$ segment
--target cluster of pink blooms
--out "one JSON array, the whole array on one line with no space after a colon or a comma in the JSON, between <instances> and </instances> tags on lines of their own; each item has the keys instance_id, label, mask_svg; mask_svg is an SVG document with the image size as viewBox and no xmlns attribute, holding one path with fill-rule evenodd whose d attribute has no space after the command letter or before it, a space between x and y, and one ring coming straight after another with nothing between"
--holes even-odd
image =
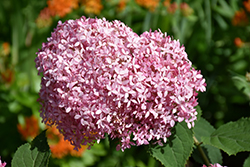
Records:
<instances>
[{"instance_id":1,"label":"cluster of pink blooms","mask_svg":"<svg viewBox=\"0 0 250 167\"><path fill-rule=\"evenodd\" d=\"M5 167L7 163L5 162L2 163L1 158L0 156L0 167Z\"/></svg>"},{"instance_id":2,"label":"cluster of pink blooms","mask_svg":"<svg viewBox=\"0 0 250 167\"><path fill-rule=\"evenodd\" d=\"M211 163L209 167L228 167L226 166L221 166L220 164L217 163L215 164L214 165L212 164ZM201 166L204 167L208 167L205 165Z\"/></svg>"},{"instance_id":3,"label":"cluster of pink blooms","mask_svg":"<svg viewBox=\"0 0 250 167\"><path fill-rule=\"evenodd\" d=\"M42 49L37 52L36 65L38 72L43 74L39 100L42 105L40 112L44 122L48 124L55 124L66 140L69 140L77 149L86 144L91 146L95 141L99 142L107 134L113 139L117 138L120 142L117 146L117 150L129 148L133 145L145 145L152 141L159 144L165 143L171 134L171 130L175 123L185 121L190 129L193 126L196 119L197 112L194 107L198 104L196 96L198 91L205 91L206 82L201 73L193 68L184 47L180 45L179 40L173 40L168 36L159 31L151 32L145 32L139 36L123 23L119 21L108 22L104 19L82 18L74 20L69 20L63 23L59 21L58 25L47 42L42 44Z\"/></svg>"}]
</instances>

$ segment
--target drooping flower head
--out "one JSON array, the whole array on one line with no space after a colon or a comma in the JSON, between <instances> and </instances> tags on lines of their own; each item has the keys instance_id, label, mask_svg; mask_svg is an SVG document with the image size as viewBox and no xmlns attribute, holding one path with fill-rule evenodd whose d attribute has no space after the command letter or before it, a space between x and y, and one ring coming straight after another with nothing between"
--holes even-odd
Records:
<instances>
[{"instance_id":1,"label":"drooping flower head","mask_svg":"<svg viewBox=\"0 0 250 167\"><path fill-rule=\"evenodd\" d=\"M168 36L159 31L151 32L145 32L139 36L123 23L119 21L110 22L104 19L82 18L74 20L69 20L63 23L59 21L58 25L47 42L42 44L42 49L37 52L36 66L40 74L43 74L40 93L40 101L42 105L40 112L44 122L49 122L56 125L60 132L77 148L87 144L91 145L97 140L103 139L107 133L112 139L118 138L120 142L116 148L123 150L133 145L141 145L148 144L152 140L160 144L167 141L167 139L171 134L171 129L176 123L185 120L189 128L193 127L197 113L194 107L197 105L197 91L205 91L205 80L200 73L193 68L191 62L188 58L184 47L180 45L179 40L173 40Z\"/></svg>"},{"instance_id":2,"label":"drooping flower head","mask_svg":"<svg viewBox=\"0 0 250 167\"><path fill-rule=\"evenodd\" d=\"M49 127L47 131L48 144L49 144L52 155L53 158L57 158L60 159L66 157L64 156L72 155L70 156L80 157L85 150L86 148L86 146L82 146L80 150L79 148L78 151L74 150L74 146L70 144L70 142L66 140L64 140L63 136L58 130L55 126L51 126L53 127Z\"/></svg>"}]
</instances>

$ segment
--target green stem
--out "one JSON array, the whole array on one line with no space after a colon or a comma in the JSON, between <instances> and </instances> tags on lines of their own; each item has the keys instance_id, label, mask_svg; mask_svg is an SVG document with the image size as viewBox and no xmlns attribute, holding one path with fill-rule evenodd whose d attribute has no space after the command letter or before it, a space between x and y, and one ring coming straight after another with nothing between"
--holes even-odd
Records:
<instances>
[{"instance_id":1,"label":"green stem","mask_svg":"<svg viewBox=\"0 0 250 167\"><path fill-rule=\"evenodd\" d=\"M19 38L18 40L18 28L17 26L13 26L12 33L12 65L15 67L18 61L18 44L19 46L18 42Z\"/></svg>"},{"instance_id":2,"label":"green stem","mask_svg":"<svg viewBox=\"0 0 250 167\"><path fill-rule=\"evenodd\" d=\"M208 167L210 166L210 163L207 156L206 155L200 145L203 144L199 142L195 136L193 136L194 142L197 147L198 150L201 155L203 160L207 166Z\"/></svg>"},{"instance_id":3,"label":"green stem","mask_svg":"<svg viewBox=\"0 0 250 167\"><path fill-rule=\"evenodd\" d=\"M12 8L11 18L12 34L12 51L11 55L12 59L12 66L16 66L18 62L19 52L19 48L20 44L19 43L20 39L19 39L21 31L23 25L22 24L22 18L21 14L22 14L20 7L21 5L18 1L13 0L11 1L13 5Z\"/></svg>"}]
</instances>

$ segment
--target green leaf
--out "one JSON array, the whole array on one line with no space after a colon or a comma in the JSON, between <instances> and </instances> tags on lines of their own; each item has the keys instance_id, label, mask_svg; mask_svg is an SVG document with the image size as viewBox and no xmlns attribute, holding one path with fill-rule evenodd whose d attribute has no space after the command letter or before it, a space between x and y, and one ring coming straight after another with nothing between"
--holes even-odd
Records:
<instances>
[{"instance_id":1,"label":"green leaf","mask_svg":"<svg viewBox=\"0 0 250 167\"><path fill-rule=\"evenodd\" d=\"M231 6L224 0L220 0L218 1L219 5L216 5L212 6L212 9L216 12L223 16L231 19L233 17L234 13L234 12Z\"/></svg>"},{"instance_id":2,"label":"green leaf","mask_svg":"<svg viewBox=\"0 0 250 167\"><path fill-rule=\"evenodd\" d=\"M214 18L217 22L221 29L225 30L230 26L228 24L222 16L216 13L214 14Z\"/></svg>"},{"instance_id":3,"label":"green leaf","mask_svg":"<svg viewBox=\"0 0 250 167\"><path fill-rule=\"evenodd\" d=\"M202 140L204 144L208 144L223 150L225 152L230 156L231 155L236 154L239 152L246 151L250 151L250 118L243 118L235 122L230 122L221 126L216 130L208 137L202 137Z\"/></svg>"},{"instance_id":4,"label":"green leaf","mask_svg":"<svg viewBox=\"0 0 250 167\"><path fill-rule=\"evenodd\" d=\"M147 12L146 17L145 15L145 19L143 25L142 31L144 32L145 31L149 31L151 23L152 17L152 13L151 12Z\"/></svg>"},{"instance_id":5,"label":"green leaf","mask_svg":"<svg viewBox=\"0 0 250 167\"><path fill-rule=\"evenodd\" d=\"M250 84L248 81L247 83L246 77L238 74L231 71L228 71L231 73L233 82L237 89L247 96L250 101Z\"/></svg>"},{"instance_id":6,"label":"green leaf","mask_svg":"<svg viewBox=\"0 0 250 167\"><path fill-rule=\"evenodd\" d=\"M164 166L169 167L184 167L187 159L188 159L192 151L193 143L193 135L192 130L188 128L185 122L180 122L182 123L178 123L175 127L175 133L172 134L168 140L163 146L155 145L150 145L149 148L149 153L163 164Z\"/></svg>"},{"instance_id":7,"label":"green leaf","mask_svg":"<svg viewBox=\"0 0 250 167\"><path fill-rule=\"evenodd\" d=\"M198 120L200 121L197 121L193 130L196 138L199 142L203 142L201 140L201 137L210 136L215 130L215 128L207 121L203 118L202 117ZM221 153L219 149L210 145L202 144L201 146L207 156L212 164L218 163L222 164L222 157ZM203 160L202 160L200 155L196 150L193 155L194 158L197 162L202 163L204 164Z\"/></svg>"},{"instance_id":8,"label":"green leaf","mask_svg":"<svg viewBox=\"0 0 250 167\"><path fill-rule=\"evenodd\" d=\"M243 167L249 167L250 165L250 156L247 158L246 159L244 162Z\"/></svg>"},{"instance_id":9,"label":"green leaf","mask_svg":"<svg viewBox=\"0 0 250 167\"><path fill-rule=\"evenodd\" d=\"M27 167L44 167L48 166L49 158L51 153L50 150L49 146L47 142L46 134L46 130L45 130L36 137L31 143L32 144L27 143L19 147L15 154L14 155L12 162L12 167L20 167L18 166Z\"/></svg>"},{"instance_id":10,"label":"green leaf","mask_svg":"<svg viewBox=\"0 0 250 167\"><path fill-rule=\"evenodd\" d=\"M199 122L200 117L201 119L202 111L199 105L198 104L195 108L197 112L197 120L195 120L195 125L198 120Z\"/></svg>"}]
</instances>

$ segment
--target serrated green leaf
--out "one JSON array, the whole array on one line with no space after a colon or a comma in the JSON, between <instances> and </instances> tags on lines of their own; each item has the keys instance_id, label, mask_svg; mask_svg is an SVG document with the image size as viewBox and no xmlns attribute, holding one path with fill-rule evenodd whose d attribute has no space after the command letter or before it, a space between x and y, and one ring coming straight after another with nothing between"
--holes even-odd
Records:
<instances>
[{"instance_id":1,"label":"serrated green leaf","mask_svg":"<svg viewBox=\"0 0 250 167\"><path fill-rule=\"evenodd\" d=\"M200 117L201 119L202 111L199 105L198 104L195 108L197 112L197 120L195 122L199 121Z\"/></svg>"},{"instance_id":2,"label":"serrated green leaf","mask_svg":"<svg viewBox=\"0 0 250 167\"><path fill-rule=\"evenodd\" d=\"M192 151L193 143L193 135L192 130L188 128L185 122L180 122L182 123L178 123L175 127L175 134L173 134L163 146L156 145L150 145L149 150L150 154L158 160L166 167L184 167L187 159L188 159Z\"/></svg>"},{"instance_id":3,"label":"serrated green leaf","mask_svg":"<svg viewBox=\"0 0 250 167\"><path fill-rule=\"evenodd\" d=\"M41 133L33 140L31 144L27 143L19 147L14 156L12 160L12 167L21 167L19 166L26 167L44 167L48 166L48 163L50 155L51 154L49 146L47 142L46 134L46 130Z\"/></svg>"},{"instance_id":4,"label":"serrated green leaf","mask_svg":"<svg viewBox=\"0 0 250 167\"><path fill-rule=\"evenodd\" d=\"M203 118L202 117L198 120L200 121L197 121L193 130L194 132L194 134L198 141L202 142L201 139L201 137L210 136L215 130L215 128L207 121ZM210 145L202 144L201 146L207 156L212 164L219 163L221 164L222 162L222 157L221 153L219 149L214 147ZM200 154L196 152L195 151L193 156L195 159L196 160L201 163L204 163L201 158Z\"/></svg>"},{"instance_id":5,"label":"serrated green leaf","mask_svg":"<svg viewBox=\"0 0 250 167\"><path fill-rule=\"evenodd\" d=\"M247 158L246 159L244 162L243 167L249 167L250 165L250 156Z\"/></svg>"},{"instance_id":6,"label":"serrated green leaf","mask_svg":"<svg viewBox=\"0 0 250 167\"><path fill-rule=\"evenodd\" d=\"M239 152L246 151L250 151L250 119L248 118L243 118L235 122L230 122L226 124L223 125L216 130L208 137L203 137L201 138L204 144L208 144L223 150L225 152L229 155L237 154Z\"/></svg>"},{"instance_id":7,"label":"serrated green leaf","mask_svg":"<svg viewBox=\"0 0 250 167\"><path fill-rule=\"evenodd\" d=\"M200 141L201 141L201 136L210 136L216 129L207 121L203 118L201 117L195 124L195 126L193 130L196 138Z\"/></svg>"}]
</instances>

